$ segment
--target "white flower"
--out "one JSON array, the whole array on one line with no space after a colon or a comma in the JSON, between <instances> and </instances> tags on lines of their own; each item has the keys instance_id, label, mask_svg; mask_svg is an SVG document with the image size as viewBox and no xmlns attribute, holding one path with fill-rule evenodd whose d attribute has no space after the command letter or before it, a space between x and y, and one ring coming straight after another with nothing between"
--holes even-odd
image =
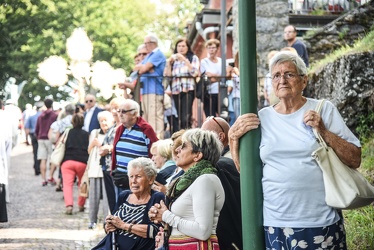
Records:
<instances>
[{"instance_id":1,"label":"white flower","mask_svg":"<svg viewBox=\"0 0 374 250\"><path fill-rule=\"evenodd\" d=\"M294 238L291 242L291 246L294 247L297 245L297 240L295 239Z\"/></svg>"},{"instance_id":2,"label":"white flower","mask_svg":"<svg viewBox=\"0 0 374 250\"><path fill-rule=\"evenodd\" d=\"M302 240L298 242L298 246L303 249L306 249L308 246L307 242L303 240Z\"/></svg>"},{"instance_id":3,"label":"white flower","mask_svg":"<svg viewBox=\"0 0 374 250\"><path fill-rule=\"evenodd\" d=\"M332 244L333 237L331 236L329 236L323 243L322 241L321 247L323 248L327 248L327 246L331 246Z\"/></svg>"},{"instance_id":4,"label":"white flower","mask_svg":"<svg viewBox=\"0 0 374 250\"><path fill-rule=\"evenodd\" d=\"M319 244L323 242L324 240L324 236L320 235L321 236L315 236L314 238L314 242L315 244Z\"/></svg>"},{"instance_id":5,"label":"white flower","mask_svg":"<svg viewBox=\"0 0 374 250\"><path fill-rule=\"evenodd\" d=\"M269 227L268 230L270 234L274 234L275 231L273 227Z\"/></svg>"},{"instance_id":6,"label":"white flower","mask_svg":"<svg viewBox=\"0 0 374 250\"><path fill-rule=\"evenodd\" d=\"M283 229L284 233L284 234L288 239L289 236L294 234L294 232L292 228L289 228L287 227Z\"/></svg>"}]
</instances>

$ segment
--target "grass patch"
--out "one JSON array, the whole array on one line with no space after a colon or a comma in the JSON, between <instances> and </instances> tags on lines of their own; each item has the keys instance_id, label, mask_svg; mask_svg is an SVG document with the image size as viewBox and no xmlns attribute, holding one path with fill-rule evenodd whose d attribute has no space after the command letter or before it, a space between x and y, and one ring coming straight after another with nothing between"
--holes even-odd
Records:
<instances>
[{"instance_id":1,"label":"grass patch","mask_svg":"<svg viewBox=\"0 0 374 250\"><path fill-rule=\"evenodd\" d=\"M345 219L345 226L347 234L347 249L354 250L370 250L374 249L374 206L371 205L360 209L343 211Z\"/></svg>"},{"instance_id":2,"label":"grass patch","mask_svg":"<svg viewBox=\"0 0 374 250\"><path fill-rule=\"evenodd\" d=\"M357 41L353 46L345 46L338 49L334 51L331 55L327 56L323 59L318 61L318 62L312 64L309 71L309 74L312 74L322 68L328 64L333 62L342 57L346 55L371 51L374 51L374 27L372 27L370 32L363 38L362 39Z\"/></svg>"},{"instance_id":3,"label":"grass patch","mask_svg":"<svg viewBox=\"0 0 374 250\"><path fill-rule=\"evenodd\" d=\"M370 250L374 249L374 206L372 205L359 209L343 211L344 216L345 220L345 224L347 235L347 241L348 249L353 250ZM362 149L362 161L361 166L359 169L362 174L373 184L374 182L374 133L371 131L371 135L365 134L369 137L359 138L363 142Z\"/></svg>"}]
</instances>

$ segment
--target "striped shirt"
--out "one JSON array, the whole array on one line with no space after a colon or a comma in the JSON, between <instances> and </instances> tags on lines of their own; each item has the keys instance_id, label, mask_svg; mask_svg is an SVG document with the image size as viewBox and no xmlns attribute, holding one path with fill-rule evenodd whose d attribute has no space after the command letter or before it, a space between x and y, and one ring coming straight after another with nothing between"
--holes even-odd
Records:
<instances>
[{"instance_id":1,"label":"striped shirt","mask_svg":"<svg viewBox=\"0 0 374 250\"><path fill-rule=\"evenodd\" d=\"M148 157L148 148L150 143L150 139L144 134L139 126L136 125L130 130L126 128L125 129L116 145L116 166L118 170L123 172L127 172L127 168L128 162L135 158L142 157Z\"/></svg>"}]
</instances>

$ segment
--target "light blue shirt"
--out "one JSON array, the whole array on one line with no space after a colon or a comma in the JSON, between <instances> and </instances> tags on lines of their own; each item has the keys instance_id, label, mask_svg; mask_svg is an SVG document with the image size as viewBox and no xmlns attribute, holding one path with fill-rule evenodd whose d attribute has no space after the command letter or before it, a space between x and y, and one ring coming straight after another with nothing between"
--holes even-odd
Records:
<instances>
[{"instance_id":1,"label":"light blue shirt","mask_svg":"<svg viewBox=\"0 0 374 250\"><path fill-rule=\"evenodd\" d=\"M326 205L322 172L317 163L311 155L319 146L315 138L311 127L306 125L303 121L304 113L309 110L315 110L318 100L308 98L306 103L297 111L291 114L281 114L276 112L272 106L263 109L259 111L259 116L261 123L261 131L260 156L263 163L263 175L262 182L264 197L263 209L264 223L265 226L283 227L296 227L300 228L321 227L333 224L339 220L339 216L336 210ZM322 119L327 129L333 133L353 144L360 147L360 142L353 134L345 124L336 107L331 102L326 101L322 109L321 114Z\"/></svg>"}]
</instances>

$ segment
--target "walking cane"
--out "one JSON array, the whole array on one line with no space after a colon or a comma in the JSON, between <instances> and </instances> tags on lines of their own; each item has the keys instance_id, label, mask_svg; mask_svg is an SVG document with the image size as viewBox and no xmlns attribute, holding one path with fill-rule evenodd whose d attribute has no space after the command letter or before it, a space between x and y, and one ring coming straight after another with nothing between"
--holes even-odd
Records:
<instances>
[{"instance_id":1,"label":"walking cane","mask_svg":"<svg viewBox=\"0 0 374 250\"><path fill-rule=\"evenodd\" d=\"M112 241L112 250L117 250L116 241L115 235L115 231L111 233Z\"/></svg>"}]
</instances>

